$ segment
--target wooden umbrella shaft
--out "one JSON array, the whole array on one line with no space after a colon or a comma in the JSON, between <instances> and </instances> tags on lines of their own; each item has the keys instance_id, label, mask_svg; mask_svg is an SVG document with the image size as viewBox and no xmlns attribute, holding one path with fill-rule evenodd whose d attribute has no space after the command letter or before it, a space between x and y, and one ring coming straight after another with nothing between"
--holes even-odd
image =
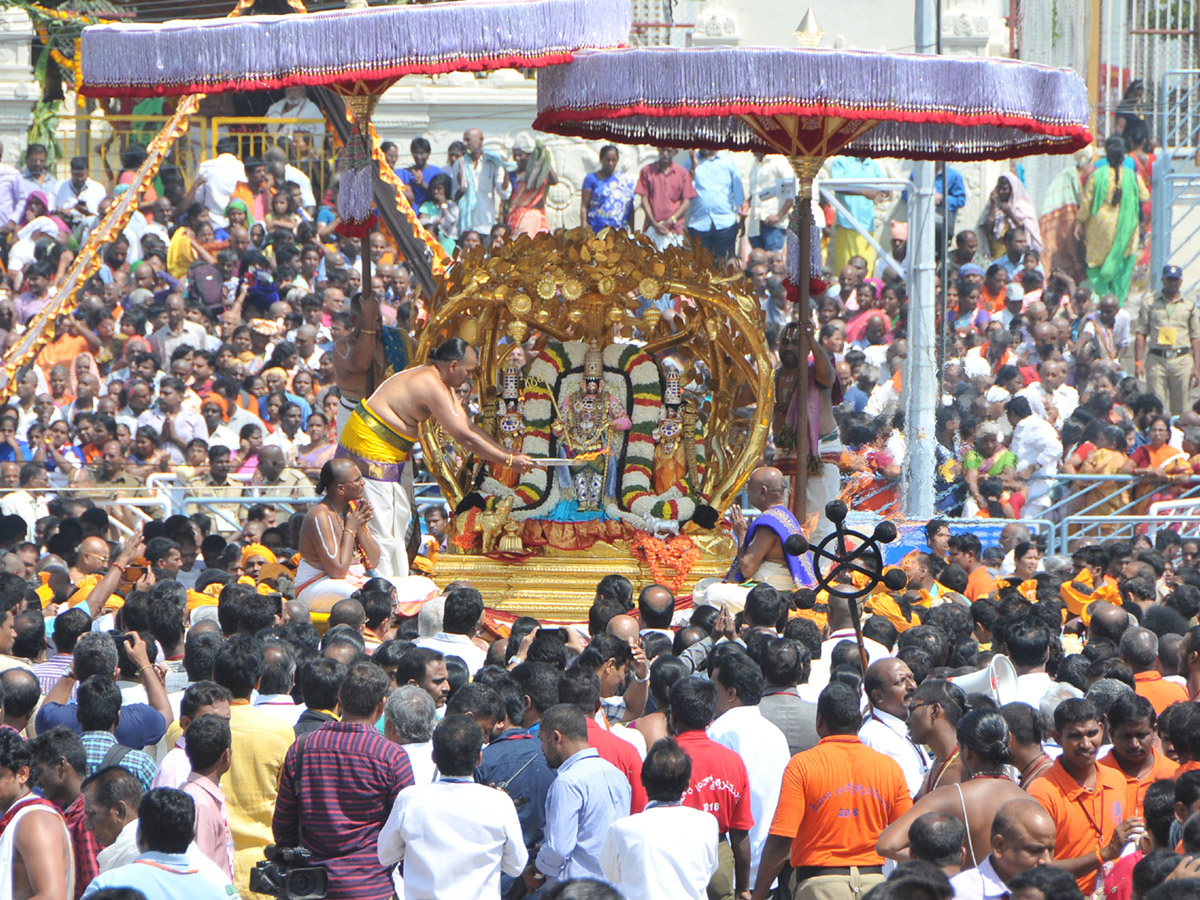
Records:
<instances>
[{"instance_id":1,"label":"wooden umbrella shaft","mask_svg":"<svg viewBox=\"0 0 1200 900\"><path fill-rule=\"evenodd\" d=\"M798 328L798 352L799 366L797 386L798 414L796 429L796 477L792 498L792 512L801 523L805 520L810 448L808 409L809 346L807 324L810 317L810 289L812 218L809 209L812 187L811 180L806 182L798 175L800 181L795 208L799 250L797 287L799 294L795 307L795 318Z\"/></svg>"}]
</instances>

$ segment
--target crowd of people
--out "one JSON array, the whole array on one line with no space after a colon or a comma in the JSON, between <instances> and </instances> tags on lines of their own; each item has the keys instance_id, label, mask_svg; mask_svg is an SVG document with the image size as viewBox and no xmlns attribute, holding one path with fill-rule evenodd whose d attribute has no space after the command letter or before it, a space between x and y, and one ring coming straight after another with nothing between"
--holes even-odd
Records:
<instances>
[{"instance_id":1,"label":"crowd of people","mask_svg":"<svg viewBox=\"0 0 1200 900\"><path fill-rule=\"evenodd\" d=\"M317 617L297 598L314 520L325 517L339 549L322 574L348 569L372 509L346 500L354 471L334 460L339 427L370 381L357 354L364 332L362 242L338 235L337 179L315 149L322 136L297 124L276 129L261 159L225 140L190 180L168 167L153 187L132 184L145 150L129 144L113 185L96 182L81 157L60 184L46 168L46 149L31 144L20 168L0 164L0 235L6 235L8 296L0 300L0 347L11 348L30 327L49 335L0 417L0 856L13 872L0 897L117 900L285 892L288 870L319 868L331 899L535 897L551 900L790 897L796 900L1184 898L1200 892L1200 626L1200 543L1165 529L1125 542L1098 530L1074 532L1071 556L1046 555L1044 522L1078 512L1147 515L1151 503L1183 496L1200 470L1200 313L1169 265L1159 294L1135 297L1134 273L1146 234L1146 140L1131 113L1100 156L1076 159L1041 218L1015 173L999 178L976 228L957 231L966 189L952 168L937 185L945 196L936 507L924 547L903 559L904 588L871 588L858 642L851 608L836 592L812 597L759 582L732 603L687 599L613 575L601 580L585 626L496 621L470 584L372 578ZM841 211L816 203L831 275L810 327L817 451L861 509L892 509L906 447L901 402L909 304L904 277L860 232L888 232L892 261L904 263L908 230L880 190L838 191ZM581 222L645 232L659 249L687 241L741 267L779 365L777 410L766 462L794 453L798 327L786 295L784 238L796 191L784 159L756 156L746 179L728 154L664 149L635 175L607 145L580 190ZM472 128L437 161L425 138L383 148L421 222L451 255L547 231L546 194L560 179L544 144L520 138L505 159ZM430 310L398 248L381 229L366 240L380 325L397 333L400 361ZM65 272L106 209L128 189L144 190L136 213L70 307L43 321ZM745 544L740 571L786 570L781 548ZM976 684L1001 655L1016 669L1014 696ZM882 176L876 162L834 159L829 177L866 182ZM422 511L427 544L446 548L448 511L434 502ZM993 547L957 524L957 517L1007 520ZM288 89L279 116L310 118L302 90ZM647 298L670 318L677 298Z\"/></svg>"}]
</instances>

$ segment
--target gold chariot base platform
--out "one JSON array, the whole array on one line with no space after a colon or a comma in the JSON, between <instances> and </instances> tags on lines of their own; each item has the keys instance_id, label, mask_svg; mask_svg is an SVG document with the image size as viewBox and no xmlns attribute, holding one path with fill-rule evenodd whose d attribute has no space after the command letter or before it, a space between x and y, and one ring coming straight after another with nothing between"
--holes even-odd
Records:
<instances>
[{"instance_id":1,"label":"gold chariot base platform","mask_svg":"<svg viewBox=\"0 0 1200 900\"><path fill-rule=\"evenodd\" d=\"M586 622L588 611L594 601L596 584L607 575L620 574L631 580L635 599L641 589L656 582L649 566L634 559L627 544L597 544L587 551L568 553L551 549L523 561L509 562L476 554L440 553L436 562L435 579L441 586L455 580L469 581L480 592L487 607L516 615L527 615L541 619ZM729 535L703 533L689 535L702 551L703 557L693 566L677 595L691 593L698 581L707 578L725 578L737 547ZM669 566L664 573L668 579L675 574Z\"/></svg>"}]
</instances>

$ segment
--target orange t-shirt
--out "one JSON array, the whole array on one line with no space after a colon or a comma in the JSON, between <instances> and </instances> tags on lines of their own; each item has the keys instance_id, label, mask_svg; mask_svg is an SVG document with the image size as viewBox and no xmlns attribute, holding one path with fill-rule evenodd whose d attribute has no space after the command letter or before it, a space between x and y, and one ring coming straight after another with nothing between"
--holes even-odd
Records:
<instances>
[{"instance_id":1,"label":"orange t-shirt","mask_svg":"<svg viewBox=\"0 0 1200 900\"><path fill-rule=\"evenodd\" d=\"M996 583L985 567L981 565L969 575L965 595L972 602L985 597L996 590Z\"/></svg>"},{"instance_id":2,"label":"orange t-shirt","mask_svg":"<svg viewBox=\"0 0 1200 900\"><path fill-rule=\"evenodd\" d=\"M1028 789L1030 796L1046 809L1056 824L1055 859L1070 859L1094 854L1110 842L1118 824L1126 818L1128 792L1124 774L1108 766L1096 766L1096 788L1089 792L1065 771L1060 760L1056 761L1043 777L1033 782ZM1096 879L1096 869L1076 879L1085 897L1090 895Z\"/></svg>"},{"instance_id":3,"label":"orange t-shirt","mask_svg":"<svg viewBox=\"0 0 1200 900\"><path fill-rule=\"evenodd\" d=\"M1159 779L1174 780L1177 764L1161 753L1152 751L1155 760L1150 771L1140 779L1126 774L1120 767L1115 755L1110 751L1097 765L1109 767L1125 780L1127 788L1126 810L1131 810L1128 815L1142 816L1145 795L1150 785Z\"/></svg>"},{"instance_id":4,"label":"orange t-shirt","mask_svg":"<svg viewBox=\"0 0 1200 900\"><path fill-rule=\"evenodd\" d=\"M1170 776L1172 780L1176 780L1184 774L1193 771L1200 770L1200 760L1192 760L1175 768L1173 774Z\"/></svg>"},{"instance_id":5,"label":"orange t-shirt","mask_svg":"<svg viewBox=\"0 0 1200 900\"><path fill-rule=\"evenodd\" d=\"M1185 688L1175 683L1164 680L1160 672L1153 671L1135 673L1136 693L1150 701L1157 715L1161 715L1167 707L1176 702L1186 702L1190 699Z\"/></svg>"},{"instance_id":6,"label":"orange t-shirt","mask_svg":"<svg viewBox=\"0 0 1200 900\"><path fill-rule=\"evenodd\" d=\"M903 773L896 761L862 744L856 735L832 735L821 739L817 746L793 756L785 771L778 804L769 833L792 839L791 866L878 866L883 860L874 848L881 832L913 806Z\"/></svg>"},{"instance_id":7,"label":"orange t-shirt","mask_svg":"<svg viewBox=\"0 0 1200 900\"><path fill-rule=\"evenodd\" d=\"M986 283L981 286L980 303L980 307L993 313L999 313L1005 309L1006 291L1007 284L994 294L989 291Z\"/></svg>"}]
</instances>

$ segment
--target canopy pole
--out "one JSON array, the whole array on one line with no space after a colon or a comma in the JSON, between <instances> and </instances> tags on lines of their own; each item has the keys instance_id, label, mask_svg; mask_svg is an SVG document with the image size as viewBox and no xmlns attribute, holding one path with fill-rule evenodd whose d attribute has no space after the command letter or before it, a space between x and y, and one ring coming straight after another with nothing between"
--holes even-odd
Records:
<instances>
[{"instance_id":1,"label":"canopy pole","mask_svg":"<svg viewBox=\"0 0 1200 900\"><path fill-rule=\"evenodd\" d=\"M819 457L813 457L809 434L808 407L808 360L810 349L806 327L811 321L811 285L813 221L810 205L813 197L813 182L824 162L824 156L789 156L789 161L797 177L797 196L792 210L791 225L798 238L797 297L795 305L795 321L798 327L798 349L799 367L797 387L796 462L795 481L791 499L792 512L803 525L806 517L807 483L811 466L820 464Z\"/></svg>"}]
</instances>

